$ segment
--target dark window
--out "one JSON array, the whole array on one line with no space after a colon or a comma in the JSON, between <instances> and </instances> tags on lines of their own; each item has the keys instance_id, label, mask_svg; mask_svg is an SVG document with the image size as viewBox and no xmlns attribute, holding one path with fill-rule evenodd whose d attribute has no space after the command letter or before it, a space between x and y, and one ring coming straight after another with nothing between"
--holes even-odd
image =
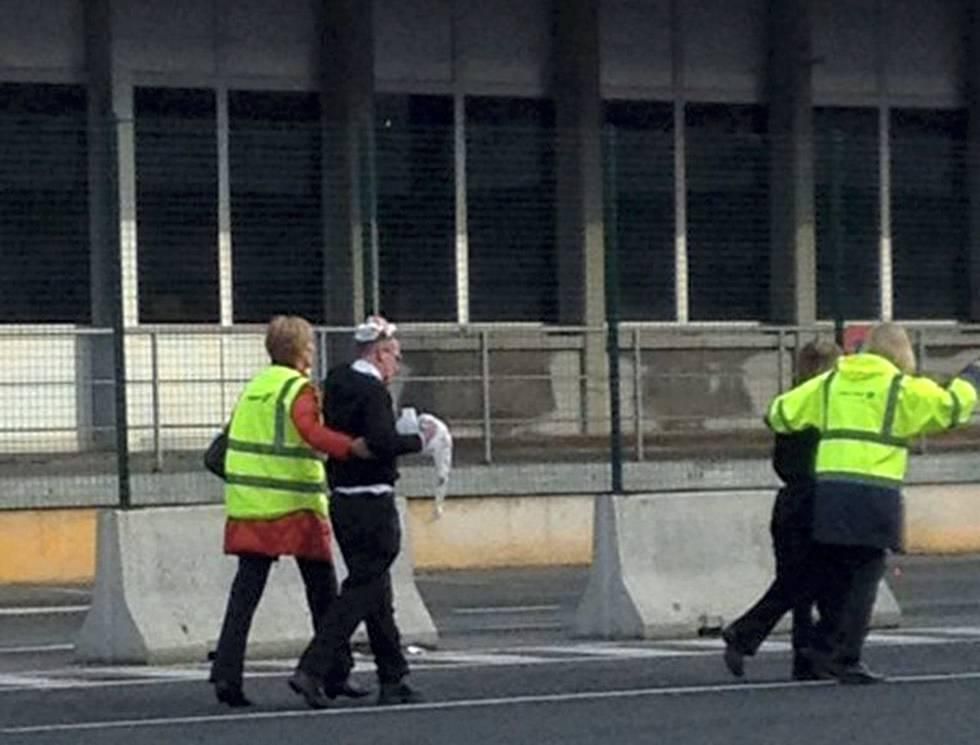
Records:
<instances>
[{"instance_id":1,"label":"dark window","mask_svg":"<svg viewBox=\"0 0 980 745\"><path fill-rule=\"evenodd\" d=\"M264 323L279 313L299 314L317 324L324 320L322 267L324 237L321 198L321 140L319 99L316 93L231 91L229 95L229 145L234 303L235 322ZM336 289L348 293L348 287Z\"/></svg>"},{"instance_id":2,"label":"dark window","mask_svg":"<svg viewBox=\"0 0 980 745\"><path fill-rule=\"evenodd\" d=\"M905 319L966 319L968 315L969 290L967 263L968 228L968 197L965 160L967 121L966 111L896 109L891 111L893 292L895 317Z\"/></svg>"},{"instance_id":3,"label":"dark window","mask_svg":"<svg viewBox=\"0 0 980 745\"><path fill-rule=\"evenodd\" d=\"M814 111L816 237L818 317L826 319L836 318L838 300L843 319L876 319L880 313L879 290L879 158L878 111L874 109L820 108Z\"/></svg>"},{"instance_id":4,"label":"dark window","mask_svg":"<svg viewBox=\"0 0 980 745\"><path fill-rule=\"evenodd\" d=\"M687 221L687 242L689 273L690 313L691 320L760 320L768 317L769 297L769 226L768 149L766 135L766 109L760 106L717 104L691 104L686 107Z\"/></svg>"},{"instance_id":5,"label":"dark window","mask_svg":"<svg viewBox=\"0 0 980 745\"><path fill-rule=\"evenodd\" d=\"M87 169L86 94L82 86L35 84L0 84L0 279L0 322L52 322L85 323L91 322Z\"/></svg>"},{"instance_id":6,"label":"dark window","mask_svg":"<svg viewBox=\"0 0 980 745\"><path fill-rule=\"evenodd\" d=\"M466 102L467 186L471 318L475 321L520 321L555 322L558 316L555 220L556 179L554 136L555 117L553 103L543 99L469 97Z\"/></svg>"},{"instance_id":7,"label":"dark window","mask_svg":"<svg viewBox=\"0 0 980 745\"><path fill-rule=\"evenodd\" d=\"M455 201L453 105L451 97L412 95L381 95L376 98L377 196L380 275L380 310L391 317L407 321L451 321L456 319Z\"/></svg>"},{"instance_id":8,"label":"dark window","mask_svg":"<svg viewBox=\"0 0 980 745\"><path fill-rule=\"evenodd\" d=\"M219 302L217 241L217 153L214 91L209 90L145 88L136 88L134 94L136 125L137 228L139 281L139 313L141 322L216 322L219 318Z\"/></svg>"},{"instance_id":9,"label":"dark window","mask_svg":"<svg viewBox=\"0 0 980 745\"><path fill-rule=\"evenodd\" d=\"M615 211L607 210L606 220L616 216L615 244L606 249L618 251L619 287L619 315L624 320L675 320L675 251L673 105L669 103L638 101L612 101L606 103L607 146L605 150L607 173L613 180L606 204L615 206Z\"/></svg>"}]
</instances>

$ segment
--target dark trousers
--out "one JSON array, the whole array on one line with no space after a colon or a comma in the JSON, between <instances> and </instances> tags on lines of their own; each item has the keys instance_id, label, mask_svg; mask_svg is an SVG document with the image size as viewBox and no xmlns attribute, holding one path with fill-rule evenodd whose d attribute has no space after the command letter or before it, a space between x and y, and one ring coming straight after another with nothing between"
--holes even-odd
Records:
<instances>
[{"instance_id":1,"label":"dark trousers","mask_svg":"<svg viewBox=\"0 0 980 745\"><path fill-rule=\"evenodd\" d=\"M817 543L815 547L815 565L825 579L821 589L824 604L831 610L827 623L821 620L819 637L822 641L816 646L823 651L832 652L835 661L845 665L860 662L864 645L869 629L878 587L885 573L886 557L884 549L874 547L827 544Z\"/></svg>"},{"instance_id":2,"label":"dark trousers","mask_svg":"<svg viewBox=\"0 0 980 745\"><path fill-rule=\"evenodd\" d=\"M215 653L210 676L211 682L223 681L241 686L247 640L255 612L264 591L270 570L275 559L259 555L240 555L238 569L232 584L220 635ZM328 562L297 558L296 561L304 583L307 602L314 630L318 632L329 609L335 600L337 593L337 583L333 564ZM348 646L346 654L350 655Z\"/></svg>"},{"instance_id":3,"label":"dark trousers","mask_svg":"<svg viewBox=\"0 0 980 745\"><path fill-rule=\"evenodd\" d=\"M331 499L331 521L348 570L337 601L331 605L322 625L300 659L298 667L313 676L322 679L328 688L345 680L351 669L351 659L343 653L349 646L350 638L360 622L365 623L371 649L375 658L378 679L382 683L399 682L408 672L408 665L401 650L400 633L395 623L390 568L398 554L401 543L401 530L394 494L382 495L348 495L334 494Z\"/></svg>"},{"instance_id":4,"label":"dark trousers","mask_svg":"<svg viewBox=\"0 0 980 745\"><path fill-rule=\"evenodd\" d=\"M726 636L741 653L752 656L786 612L793 611L792 645L795 651L810 646L814 634L812 612L813 603L824 596L819 591L819 576L813 572L811 531L812 515L812 489L785 487L777 494L771 525L775 563L775 578L761 598L744 614L727 627ZM818 603L822 617L829 612L822 600Z\"/></svg>"}]
</instances>

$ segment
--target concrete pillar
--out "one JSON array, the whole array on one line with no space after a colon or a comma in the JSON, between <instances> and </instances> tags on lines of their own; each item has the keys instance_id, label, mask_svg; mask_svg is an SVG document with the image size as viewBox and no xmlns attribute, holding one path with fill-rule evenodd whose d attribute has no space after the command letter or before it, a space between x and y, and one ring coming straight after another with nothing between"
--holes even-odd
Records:
<instances>
[{"instance_id":1,"label":"concrete pillar","mask_svg":"<svg viewBox=\"0 0 980 745\"><path fill-rule=\"evenodd\" d=\"M968 273L967 319L973 322L980 322L980 3L976 0L967 0L969 34L967 72L967 95L969 108L967 178L970 210L969 217L968 252L966 266Z\"/></svg>"},{"instance_id":2,"label":"concrete pillar","mask_svg":"<svg viewBox=\"0 0 980 745\"><path fill-rule=\"evenodd\" d=\"M85 40L88 108L87 116L91 323L97 329L122 329L123 322L134 323L136 302L135 270L131 278L124 279L124 260L121 241L120 164L124 147L128 147L129 159L132 164L132 126L128 127L129 137L124 144L117 122L120 117L117 107L119 96L113 59L112 0L93 0L85 4ZM99 334L79 338L77 355L78 373L77 404L79 444L82 449L113 449L117 444L114 433L117 397L114 384L117 364L112 337ZM123 318L126 311L123 299L128 296L131 316Z\"/></svg>"},{"instance_id":3,"label":"concrete pillar","mask_svg":"<svg viewBox=\"0 0 980 745\"><path fill-rule=\"evenodd\" d=\"M768 95L770 150L770 321L791 324L812 324L816 319L816 270L812 104L812 49L809 0L771 0L769 10L768 45Z\"/></svg>"},{"instance_id":4,"label":"concrete pillar","mask_svg":"<svg viewBox=\"0 0 980 745\"><path fill-rule=\"evenodd\" d=\"M557 129L557 212L556 219L559 284L559 317L562 324L584 325L594 329L602 328L606 318L605 253L603 207L602 132L603 115L600 89L599 0L555 0L555 26L554 93ZM608 363L603 334L589 333L586 339L582 369L586 377L583 403L586 431L599 432L606 430L609 407L607 382Z\"/></svg>"},{"instance_id":5,"label":"concrete pillar","mask_svg":"<svg viewBox=\"0 0 980 745\"><path fill-rule=\"evenodd\" d=\"M371 268L371 255L376 256L376 230L374 220L374 191L372 182L374 152L373 115L374 82L372 0L322 0L319 4L322 147L322 189L324 232L324 318L329 325L351 325L363 317L372 303L370 288L377 285L377 275L365 275Z\"/></svg>"}]
</instances>

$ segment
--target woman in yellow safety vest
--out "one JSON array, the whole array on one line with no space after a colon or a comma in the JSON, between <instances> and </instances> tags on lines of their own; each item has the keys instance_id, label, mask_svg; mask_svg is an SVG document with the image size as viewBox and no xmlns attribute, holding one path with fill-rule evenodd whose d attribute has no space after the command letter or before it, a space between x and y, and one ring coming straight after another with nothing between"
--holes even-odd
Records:
<instances>
[{"instance_id":1,"label":"woman in yellow safety vest","mask_svg":"<svg viewBox=\"0 0 980 745\"><path fill-rule=\"evenodd\" d=\"M980 368L976 363L967 366L945 387L915 373L915 356L904 328L885 322L871 330L864 352L842 357L832 369L773 399L765 420L772 430L781 435L816 427L820 434L815 467L816 482L813 523L816 568L835 628L815 636L830 641L826 648L810 650L811 663L821 675L835 677L843 683L872 683L881 680L860 661L879 582L884 575L886 550L901 548L903 513L901 490L908 462L908 442L921 435L948 430L968 423L977 402Z\"/></svg>"},{"instance_id":2,"label":"woman in yellow safety vest","mask_svg":"<svg viewBox=\"0 0 980 745\"><path fill-rule=\"evenodd\" d=\"M218 700L231 706L250 706L242 687L245 649L249 630L273 562L283 555L295 556L302 577L315 630L338 591L331 553L331 527L328 519L325 470L322 453L337 459L371 456L364 442L323 426L319 397L310 377L315 351L313 327L305 320L295 316L277 316L268 324L265 343L272 364L251 379L240 396L231 417L225 463L225 502L227 517L224 540L225 553L239 556L239 565L232 586L210 676ZM361 695L361 691L346 683L335 695Z\"/></svg>"}]
</instances>

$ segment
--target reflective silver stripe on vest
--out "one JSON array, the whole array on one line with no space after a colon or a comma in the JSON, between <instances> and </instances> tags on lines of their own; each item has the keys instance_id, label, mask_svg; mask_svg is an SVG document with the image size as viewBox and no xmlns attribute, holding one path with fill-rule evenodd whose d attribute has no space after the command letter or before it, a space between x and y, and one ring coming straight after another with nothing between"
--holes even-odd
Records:
<instances>
[{"instance_id":1,"label":"reflective silver stripe on vest","mask_svg":"<svg viewBox=\"0 0 980 745\"><path fill-rule=\"evenodd\" d=\"M822 407L822 423L820 428L822 432L826 432L828 428L829 410L830 386L837 373L835 368L825 379L822 391L823 396Z\"/></svg>"},{"instance_id":2,"label":"reflective silver stripe on vest","mask_svg":"<svg viewBox=\"0 0 980 745\"><path fill-rule=\"evenodd\" d=\"M961 403L957 394L951 388L946 390L951 394L953 406L951 422L949 428L952 429L957 427L961 408Z\"/></svg>"},{"instance_id":3,"label":"reflective silver stripe on vest","mask_svg":"<svg viewBox=\"0 0 980 745\"><path fill-rule=\"evenodd\" d=\"M307 447L301 446L281 446L252 443L235 439L228 439L228 449L234 451L254 454L280 456L315 461L322 459Z\"/></svg>"},{"instance_id":4,"label":"reflective silver stripe on vest","mask_svg":"<svg viewBox=\"0 0 980 745\"><path fill-rule=\"evenodd\" d=\"M297 376L285 381L277 397L274 425L274 444L255 443L229 438L227 449L245 453L289 457L306 460L321 461L320 457L307 446L288 446L284 444L287 413L284 402L295 383L300 380L302 376Z\"/></svg>"},{"instance_id":5,"label":"reflective silver stripe on vest","mask_svg":"<svg viewBox=\"0 0 980 745\"><path fill-rule=\"evenodd\" d=\"M326 482L312 483L263 477L228 474L225 480L228 484L267 489L273 489L310 494L323 494L326 490Z\"/></svg>"},{"instance_id":6,"label":"reflective silver stripe on vest","mask_svg":"<svg viewBox=\"0 0 980 745\"><path fill-rule=\"evenodd\" d=\"M889 438L892 436L899 392L903 375L900 373L894 376L889 387L886 403L885 415L881 431L881 436Z\"/></svg>"},{"instance_id":7,"label":"reflective silver stripe on vest","mask_svg":"<svg viewBox=\"0 0 980 745\"><path fill-rule=\"evenodd\" d=\"M846 440L876 443L902 449L907 449L908 444L906 439L892 435L903 374L899 373L894 376L889 386L881 429L877 432L844 428L826 429L829 412L829 405L830 383L835 373L831 373L825 382L823 391L824 399L824 407L823 418L824 428L821 434L821 440Z\"/></svg>"},{"instance_id":8,"label":"reflective silver stripe on vest","mask_svg":"<svg viewBox=\"0 0 980 745\"><path fill-rule=\"evenodd\" d=\"M907 448L908 444L905 440L892 436L887 436L874 432L859 430L854 430L841 428L831 430L821 433L820 439L825 441L836 440L845 440L869 442L900 448Z\"/></svg>"},{"instance_id":9,"label":"reflective silver stripe on vest","mask_svg":"<svg viewBox=\"0 0 980 745\"><path fill-rule=\"evenodd\" d=\"M281 390L277 399L276 406L274 444L277 447L282 447L285 440L285 418L286 414L284 402L295 383L300 380L300 376L296 376L286 381Z\"/></svg>"},{"instance_id":10,"label":"reflective silver stripe on vest","mask_svg":"<svg viewBox=\"0 0 980 745\"><path fill-rule=\"evenodd\" d=\"M901 489L903 483L902 479L892 479L885 477L847 472L829 471L824 472L819 472L816 477L819 482L831 481L852 483L886 488L891 489Z\"/></svg>"}]
</instances>

